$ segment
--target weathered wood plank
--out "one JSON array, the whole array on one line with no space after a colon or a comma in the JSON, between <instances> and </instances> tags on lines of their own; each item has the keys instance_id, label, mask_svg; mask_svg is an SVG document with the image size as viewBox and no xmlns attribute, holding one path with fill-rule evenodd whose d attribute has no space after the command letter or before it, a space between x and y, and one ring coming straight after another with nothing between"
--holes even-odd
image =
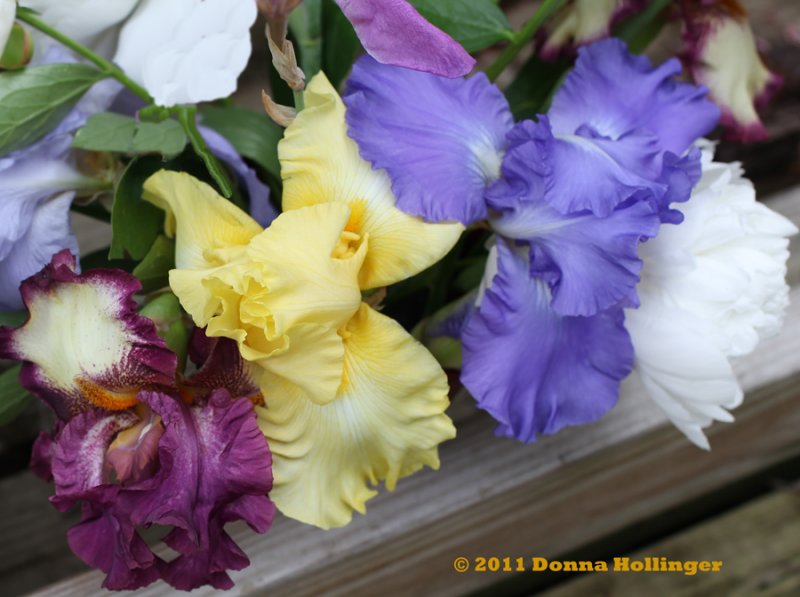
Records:
<instances>
[{"instance_id":1,"label":"weathered wood plank","mask_svg":"<svg viewBox=\"0 0 800 597\"><path fill-rule=\"evenodd\" d=\"M681 595L685 597L703 597L707 595L743 596L748 595L797 595L800 590L800 494L796 489L776 492L695 527L676 536L649 546L630 555L631 560L663 556L673 560L719 560L724 563L718 573L701 573L691 576L679 573L599 573L587 574L540 594L544 597L569 597L577 595L633 596L638 595Z\"/></svg>"}]
</instances>

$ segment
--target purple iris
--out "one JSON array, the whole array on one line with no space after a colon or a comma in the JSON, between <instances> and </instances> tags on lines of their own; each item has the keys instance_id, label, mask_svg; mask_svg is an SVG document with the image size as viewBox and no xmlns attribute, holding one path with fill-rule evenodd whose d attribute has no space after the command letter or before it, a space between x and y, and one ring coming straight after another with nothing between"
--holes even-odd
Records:
<instances>
[{"instance_id":1,"label":"purple iris","mask_svg":"<svg viewBox=\"0 0 800 597\"><path fill-rule=\"evenodd\" d=\"M630 54L622 41L611 38L580 49L575 67L555 96L548 114L514 125L504 96L481 75L465 80L449 80L361 59L354 69L345 96L349 134L357 141L362 157L388 172L399 208L430 221L458 220L466 225L487 218L497 236L479 297L468 309L461 331L464 359L461 379L480 404L500 422L499 433L526 441L599 418L616 403L620 381L632 370L633 350L624 325L623 308L638 305L636 289L642 264L637 253L639 243L656 235L662 222L679 223L683 216L669 205L687 200L700 175L700 153L692 144L715 126L720 115L703 88L674 80L681 67L675 58L654 69L646 58Z\"/></svg>"},{"instance_id":2,"label":"purple iris","mask_svg":"<svg viewBox=\"0 0 800 597\"><path fill-rule=\"evenodd\" d=\"M160 578L178 589L190 590L206 584L222 590L234 585L227 571L243 569L250 561L224 529L227 523L243 519L256 532L266 532L274 517L274 506L266 495L272 486L271 452L258 426L253 404L264 400L233 340L211 340L191 352L199 369L187 379L176 377L177 359L156 332L155 323L137 313L133 296L142 287L133 276L120 270L99 269L77 275L74 257L63 250L39 273L22 283L22 295L31 316L18 328L0 327L0 356L24 362L20 381L33 393L52 406L59 418L52 434L42 434L34 446L31 469L55 484L54 506L63 511L81 503L81 521L68 532L69 546L84 562L106 573L106 589L138 589ZM169 529L163 541L178 555L168 561L156 556L137 531L155 525Z\"/></svg>"},{"instance_id":3,"label":"purple iris","mask_svg":"<svg viewBox=\"0 0 800 597\"><path fill-rule=\"evenodd\" d=\"M70 228L69 211L76 190L93 183L76 169L70 149L73 134L84 124L90 115L109 106L121 87L116 81L106 80L93 86L58 126L36 143L0 157L0 310L22 309L19 287L21 281L37 272L48 263L54 254L68 248L74 255L78 255L78 244ZM75 62L70 53L54 44L36 64Z\"/></svg>"}]
</instances>

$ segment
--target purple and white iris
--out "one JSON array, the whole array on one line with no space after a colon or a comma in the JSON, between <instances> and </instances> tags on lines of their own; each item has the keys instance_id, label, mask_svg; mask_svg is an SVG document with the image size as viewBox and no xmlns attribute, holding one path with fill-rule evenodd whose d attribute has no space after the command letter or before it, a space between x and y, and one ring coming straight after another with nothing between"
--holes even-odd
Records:
<instances>
[{"instance_id":1,"label":"purple and white iris","mask_svg":"<svg viewBox=\"0 0 800 597\"><path fill-rule=\"evenodd\" d=\"M611 38L580 49L576 65L555 96L548 114L514 125L504 96L481 75L465 80L447 80L362 59L353 70L345 96L349 133L358 143L363 157L389 173L399 207L430 221L456 220L468 224L487 218L496 236L479 296L468 312L461 330L464 359L461 380L483 408L500 421L499 433L527 441L563 428L596 420L616 403L620 381L633 369L633 348L625 326L623 309L638 306L636 290L642 263L638 256L639 243L657 235L661 223L679 223L683 216L669 205L687 200L700 175L700 152L691 145L716 125L720 112L706 97L706 89L674 80L681 66L674 58L654 68L646 58L629 54L623 42Z\"/></svg>"},{"instance_id":2,"label":"purple and white iris","mask_svg":"<svg viewBox=\"0 0 800 597\"><path fill-rule=\"evenodd\" d=\"M271 524L275 507L266 496L272 485L271 454L258 426L252 400L263 400L233 342L217 341L195 354L200 368L189 380L176 379L177 358L157 335L154 322L137 314L132 294L141 288L135 277L119 270L97 270L77 275L73 255L63 250L39 273L23 283L22 293L30 317L20 328L0 328L0 357L24 362L21 380L25 387L52 406L59 418L52 435L42 434L34 447L32 469L55 484L54 506L63 511L82 503L81 521L68 532L69 545L82 560L106 573L106 589L136 589L161 578L176 588L188 590L207 584L222 590L233 585L226 571L243 569L250 561L224 530L224 524L241 519L257 532L265 532ZM136 530L157 525L171 529L163 540L178 556L167 561L154 554Z\"/></svg>"}]
</instances>

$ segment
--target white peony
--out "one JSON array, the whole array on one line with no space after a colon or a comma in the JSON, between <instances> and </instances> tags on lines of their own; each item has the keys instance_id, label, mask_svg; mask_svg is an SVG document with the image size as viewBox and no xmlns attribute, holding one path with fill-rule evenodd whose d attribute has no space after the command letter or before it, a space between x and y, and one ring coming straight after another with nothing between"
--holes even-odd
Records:
<instances>
[{"instance_id":1,"label":"white peony","mask_svg":"<svg viewBox=\"0 0 800 597\"><path fill-rule=\"evenodd\" d=\"M714 162L711 146L703 146L703 174L689 201L680 207L686 218L680 226L664 225L658 237L642 245L640 254L644 261L642 281L639 286L640 308L626 310L626 326L631 335L636 355L636 369L647 391L680 430L698 446L708 449L709 443L702 430L715 420L733 421L728 410L740 405L743 396L729 359L752 352L761 340L778 332L788 303L789 289L785 281L789 237L798 231L789 220L756 201L752 183L744 177L740 165Z\"/></svg>"}]
</instances>

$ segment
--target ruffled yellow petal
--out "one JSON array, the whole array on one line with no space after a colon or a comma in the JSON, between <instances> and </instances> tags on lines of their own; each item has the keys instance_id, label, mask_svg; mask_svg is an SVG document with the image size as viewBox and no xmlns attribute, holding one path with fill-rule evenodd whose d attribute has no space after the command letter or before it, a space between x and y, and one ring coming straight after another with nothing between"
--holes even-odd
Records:
<instances>
[{"instance_id":1,"label":"ruffled yellow petal","mask_svg":"<svg viewBox=\"0 0 800 597\"><path fill-rule=\"evenodd\" d=\"M358 284L358 276L368 250L368 239L345 231L351 212L347 205L328 203L282 213L262 234L253 239L247 250L248 260L262 265L263 273L262 284L268 291L269 310L272 315L276 334L280 334L299 322L321 324L338 331L356 312L362 300Z\"/></svg>"},{"instance_id":2,"label":"ruffled yellow petal","mask_svg":"<svg viewBox=\"0 0 800 597\"><path fill-rule=\"evenodd\" d=\"M161 170L149 178L144 185L144 198L166 212L165 230L168 235L176 237L176 266L180 269L201 269L220 265L231 258L255 236L262 231L262 227L243 211L217 194L210 186L185 173Z\"/></svg>"},{"instance_id":3,"label":"ruffled yellow petal","mask_svg":"<svg viewBox=\"0 0 800 597\"><path fill-rule=\"evenodd\" d=\"M337 203L325 203L282 214L265 230L251 240L235 259L219 267L194 270L173 270L170 274L170 286L198 327L205 327L209 336L231 338L237 342L243 358L258 365L265 385L277 379L290 385L307 399L322 404L334 399L341 381L344 364L344 343L338 332L357 311L362 301L357 279L368 247L368 240L345 230L350 214L349 206Z\"/></svg>"},{"instance_id":4,"label":"ruffled yellow petal","mask_svg":"<svg viewBox=\"0 0 800 597\"><path fill-rule=\"evenodd\" d=\"M453 246L463 230L462 224L429 224L396 208L389 178L385 172L373 170L359 155L356 143L346 135L345 106L323 73L319 73L310 82L305 92L305 107L287 129L278 147L284 184L283 195L284 211L319 203L336 201L348 204L353 210L347 229L362 236L369 235L369 248L359 280L362 289L386 286L412 276L440 260Z\"/></svg>"},{"instance_id":5,"label":"ruffled yellow petal","mask_svg":"<svg viewBox=\"0 0 800 597\"><path fill-rule=\"evenodd\" d=\"M263 389L267 406L258 410L260 426L268 440L273 454L274 486L270 496L283 514L323 528L343 526L351 520L353 510L365 513L365 502L377 493L373 486L384 479L388 489L393 490L398 479L427 466L439 468L438 444L455 436L455 429L445 411L449 403L447 378L432 356L397 323L363 304L343 332L345 351L345 372L339 394L333 402L325 405L312 404L281 383L265 385Z\"/></svg>"}]
</instances>

